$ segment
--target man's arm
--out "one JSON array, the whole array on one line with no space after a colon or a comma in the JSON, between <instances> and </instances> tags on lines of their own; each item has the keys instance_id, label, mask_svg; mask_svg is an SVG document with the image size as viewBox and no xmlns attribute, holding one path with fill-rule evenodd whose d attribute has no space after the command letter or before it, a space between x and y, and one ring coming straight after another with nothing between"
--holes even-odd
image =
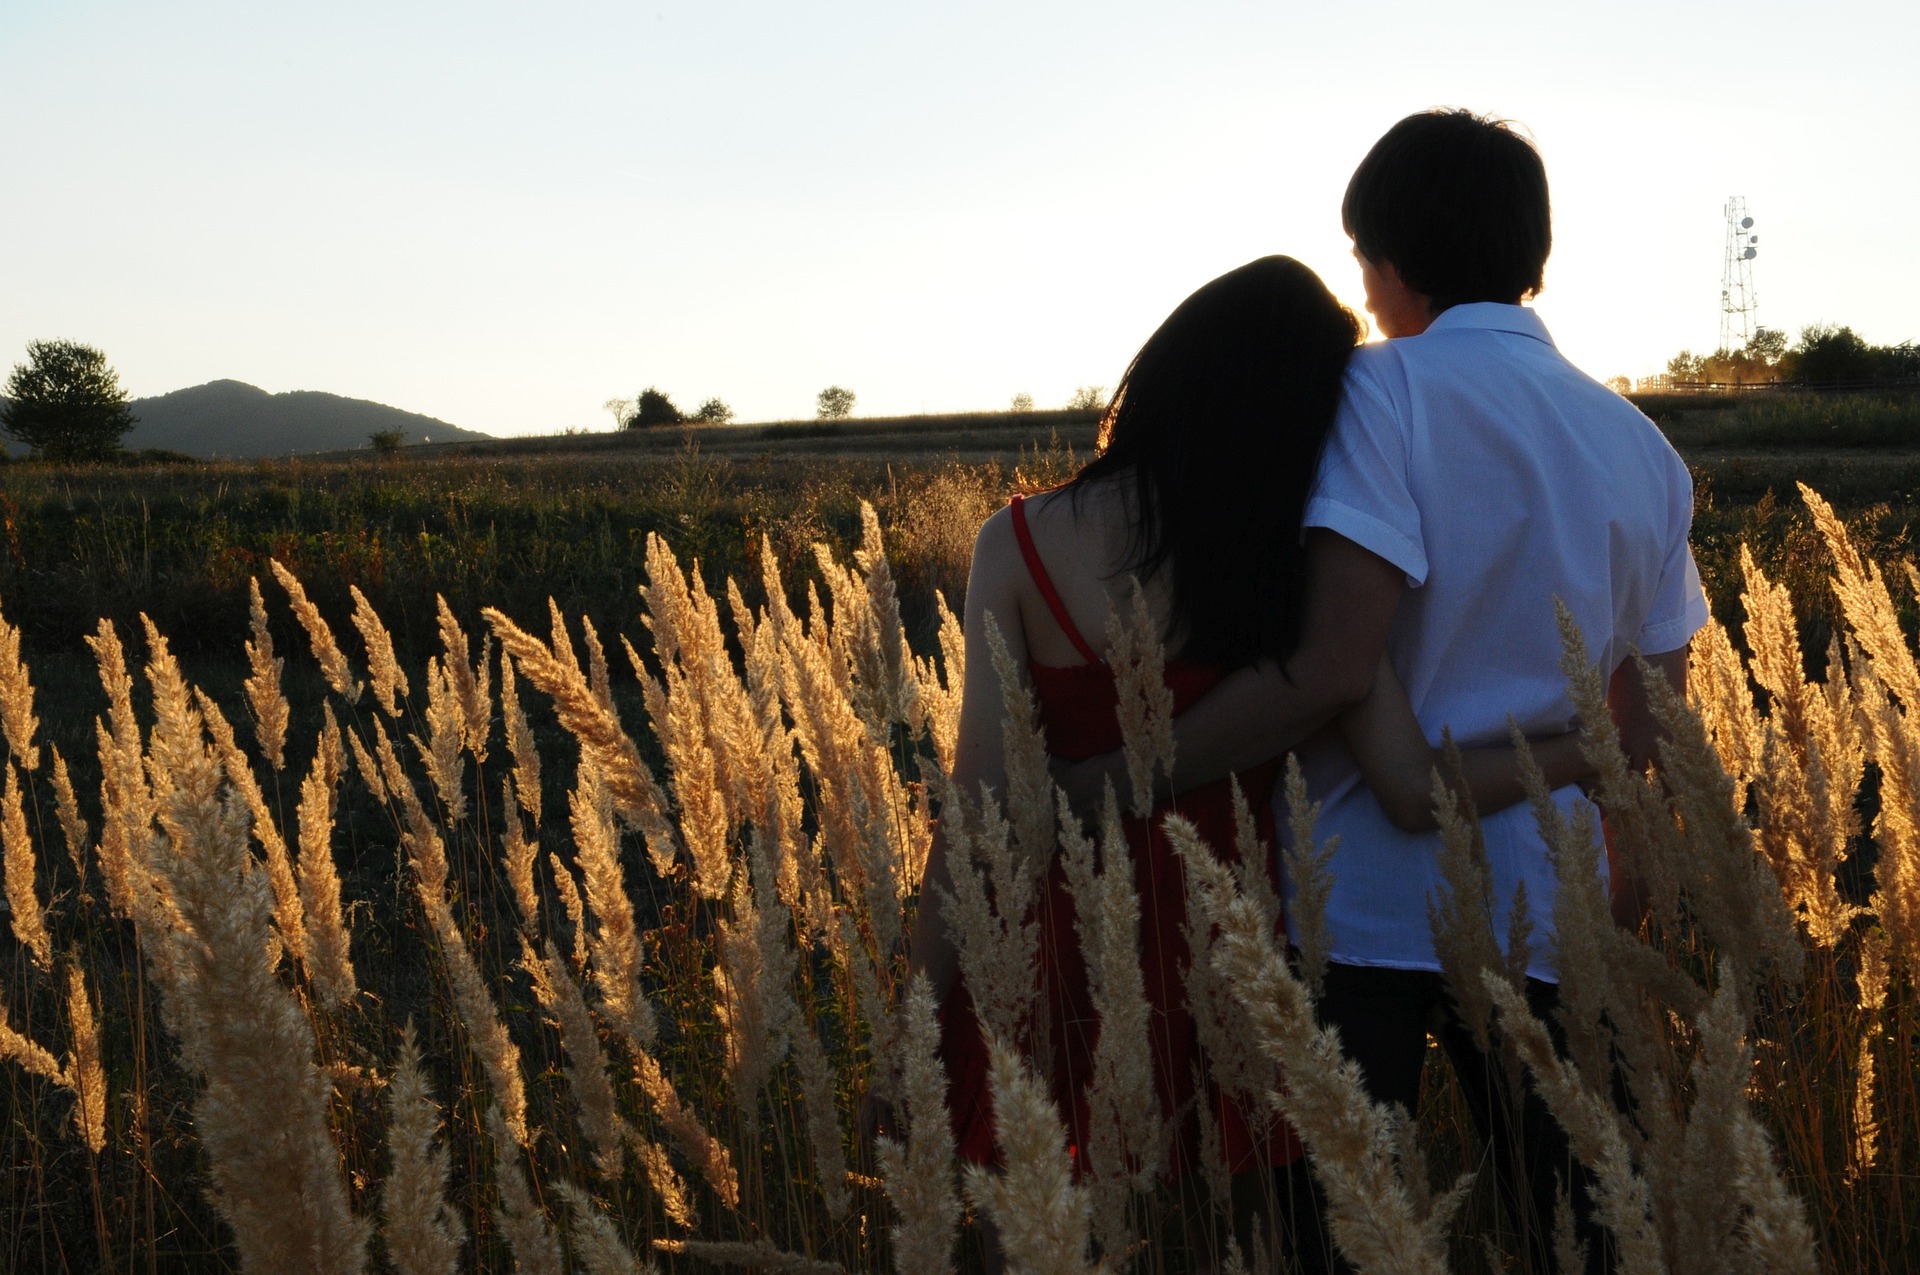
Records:
<instances>
[{"instance_id":1,"label":"man's arm","mask_svg":"<svg viewBox=\"0 0 1920 1275\"><path fill-rule=\"evenodd\" d=\"M1176 794L1272 759L1300 743L1332 717L1365 698L1385 649L1389 627L1407 582L1401 569L1334 532L1313 528L1307 539L1307 604L1300 644L1284 668L1265 660L1228 675L1174 722L1175 764L1169 791ZM1126 771L1117 753L1063 768L1057 777L1077 810L1094 810L1107 779L1124 792Z\"/></svg>"},{"instance_id":2,"label":"man's arm","mask_svg":"<svg viewBox=\"0 0 1920 1275\"><path fill-rule=\"evenodd\" d=\"M1647 683L1642 677L1638 660L1627 659L1613 672L1608 689L1608 706L1630 766L1638 773L1658 763L1658 744L1663 732L1652 712ZM1649 907L1645 882L1629 873L1609 854L1611 907L1615 923L1629 929L1637 928ZM1677 650L1645 657L1652 674L1662 678L1677 692L1684 696L1687 682L1688 646Z\"/></svg>"}]
</instances>

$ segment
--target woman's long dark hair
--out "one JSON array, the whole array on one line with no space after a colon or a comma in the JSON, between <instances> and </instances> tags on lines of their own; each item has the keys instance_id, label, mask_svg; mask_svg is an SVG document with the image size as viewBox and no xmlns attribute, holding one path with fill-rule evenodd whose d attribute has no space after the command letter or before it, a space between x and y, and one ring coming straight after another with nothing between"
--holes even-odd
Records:
<instances>
[{"instance_id":1,"label":"woman's long dark hair","mask_svg":"<svg viewBox=\"0 0 1920 1275\"><path fill-rule=\"evenodd\" d=\"M1336 411L1347 361L1364 332L1360 321L1337 301L1311 270L1289 257L1269 255L1234 270L1201 287L1175 310L1133 358L1102 421L1099 455L1064 486L1076 502L1090 483L1115 476L1130 484L1130 535L1125 569L1147 580L1165 567L1172 570L1172 607L1167 636L1185 635L1178 654L1184 659L1237 666L1267 657L1284 663L1299 643L1306 589L1301 527L1305 506Z\"/></svg>"}]
</instances>

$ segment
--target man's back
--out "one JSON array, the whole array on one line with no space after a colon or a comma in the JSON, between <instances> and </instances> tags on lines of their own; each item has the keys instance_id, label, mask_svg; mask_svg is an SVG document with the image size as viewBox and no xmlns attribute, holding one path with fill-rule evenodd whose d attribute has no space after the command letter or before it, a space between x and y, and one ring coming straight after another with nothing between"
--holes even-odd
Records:
<instances>
[{"instance_id":1,"label":"man's back","mask_svg":"<svg viewBox=\"0 0 1920 1275\"><path fill-rule=\"evenodd\" d=\"M1448 308L1420 335L1362 349L1349 374L1347 397L1306 521L1341 534L1403 569L1411 586L1395 618L1389 653L1431 743L1449 728L1461 744L1503 742L1510 714L1528 731L1564 730L1570 718L1553 605L1556 596L1570 608L1594 658L1611 670L1633 646L1651 654L1682 647L1707 614L1687 544L1692 489L1684 466L1645 416L1565 362L1532 312L1516 305L1472 304ZM1427 894L1437 882L1437 838L1396 830L1341 759L1322 757L1315 768L1330 779L1320 833L1342 836L1329 915L1335 960L1436 969L1425 917ZM1484 819L1496 900L1503 905L1524 879L1535 918L1550 915L1554 883L1532 815L1523 805ZM1542 952L1535 960L1535 975L1553 977ZM1563 807L1580 799L1568 789L1558 795Z\"/></svg>"}]
</instances>

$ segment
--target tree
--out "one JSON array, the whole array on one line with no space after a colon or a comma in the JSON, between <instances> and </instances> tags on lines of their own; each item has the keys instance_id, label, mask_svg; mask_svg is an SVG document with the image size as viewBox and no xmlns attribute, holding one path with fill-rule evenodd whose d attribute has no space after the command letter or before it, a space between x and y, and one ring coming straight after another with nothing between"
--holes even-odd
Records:
<instances>
[{"instance_id":1,"label":"tree","mask_svg":"<svg viewBox=\"0 0 1920 1275\"><path fill-rule=\"evenodd\" d=\"M5 397L11 401L0 412L0 429L32 448L35 455L56 461L99 460L119 451L121 438L136 422L117 376L100 350L72 341L44 340L27 343L28 363L15 366L6 383Z\"/></svg>"},{"instance_id":2,"label":"tree","mask_svg":"<svg viewBox=\"0 0 1920 1275\"><path fill-rule=\"evenodd\" d=\"M396 426L368 434L369 443L375 453L381 456L391 456L397 454L403 446L405 435L404 429Z\"/></svg>"},{"instance_id":3,"label":"tree","mask_svg":"<svg viewBox=\"0 0 1920 1275\"><path fill-rule=\"evenodd\" d=\"M629 428L637 411L634 400L619 398L612 398L603 403L603 409L612 415L616 423L616 430Z\"/></svg>"},{"instance_id":4,"label":"tree","mask_svg":"<svg viewBox=\"0 0 1920 1275\"><path fill-rule=\"evenodd\" d=\"M716 396L703 402L695 412L691 419L699 422L719 424L728 424L734 419L735 413L725 402Z\"/></svg>"},{"instance_id":5,"label":"tree","mask_svg":"<svg viewBox=\"0 0 1920 1275\"><path fill-rule=\"evenodd\" d=\"M840 386L830 386L821 391L817 398L818 418L828 420L839 420L848 418L852 413L856 400L855 392Z\"/></svg>"},{"instance_id":6,"label":"tree","mask_svg":"<svg viewBox=\"0 0 1920 1275\"><path fill-rule=\"evenodd\" d=\"M1760 327L1755 329L1745 345L1746 352L1760 360L1770 367L1778 364L1788 347L1786 335L1782 330Z\"/></svg>"},{"instance_id":7,"label":"tree","mask_svg":"<svg viewBox=\"0 0 1920 1275\"><path fill-rule=\"evenodd\" d=\"M647 428L664 425L681 423L685 418L666 393L650 386L639 394L635 401L635 412L627 422L627 428Z\"/></svg>"},{"instance_id":8,"label":"tree","mask_svg":"<svg viewBox=\"0 0 1920 1275\"><path fill-rule=\"evenodd\" d=\"M1031 394L1023 392L1013 395L1010 410L1014 413L1026 413L1034 410L1034 400Z\"/></svg>"},{"instance_id":9,"label":"tree","mask_svg":"<svg viewBox=\"0 0 1920 1275\"><path fill-rule=\"evenodd\" d=\"M1103 386L1081 386L1076 389L1067 404L1068 410L1087 411L1103 410L1107 405L1107 389Z\"/></svg>"}]
</instances>

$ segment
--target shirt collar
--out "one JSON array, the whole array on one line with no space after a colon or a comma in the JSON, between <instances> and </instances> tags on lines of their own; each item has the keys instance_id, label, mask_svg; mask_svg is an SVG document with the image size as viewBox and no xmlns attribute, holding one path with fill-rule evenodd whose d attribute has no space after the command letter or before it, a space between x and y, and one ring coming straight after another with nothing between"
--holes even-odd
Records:
<instances>
[{"instance_id":1,"label":"shirt collar","mask_svg":"<svg viewBox=\"0 0 1920 1275\"><path fill-rule=\"evenodd\" d=\"M1426 331L1433 332L1457 329L1476 329L1508 332L1530 337L1553 347L1553 341L1544 324L1532 309L1519 305L1483 302L1453 305L1433 319Z\"/></svg>"}]
</instances>

